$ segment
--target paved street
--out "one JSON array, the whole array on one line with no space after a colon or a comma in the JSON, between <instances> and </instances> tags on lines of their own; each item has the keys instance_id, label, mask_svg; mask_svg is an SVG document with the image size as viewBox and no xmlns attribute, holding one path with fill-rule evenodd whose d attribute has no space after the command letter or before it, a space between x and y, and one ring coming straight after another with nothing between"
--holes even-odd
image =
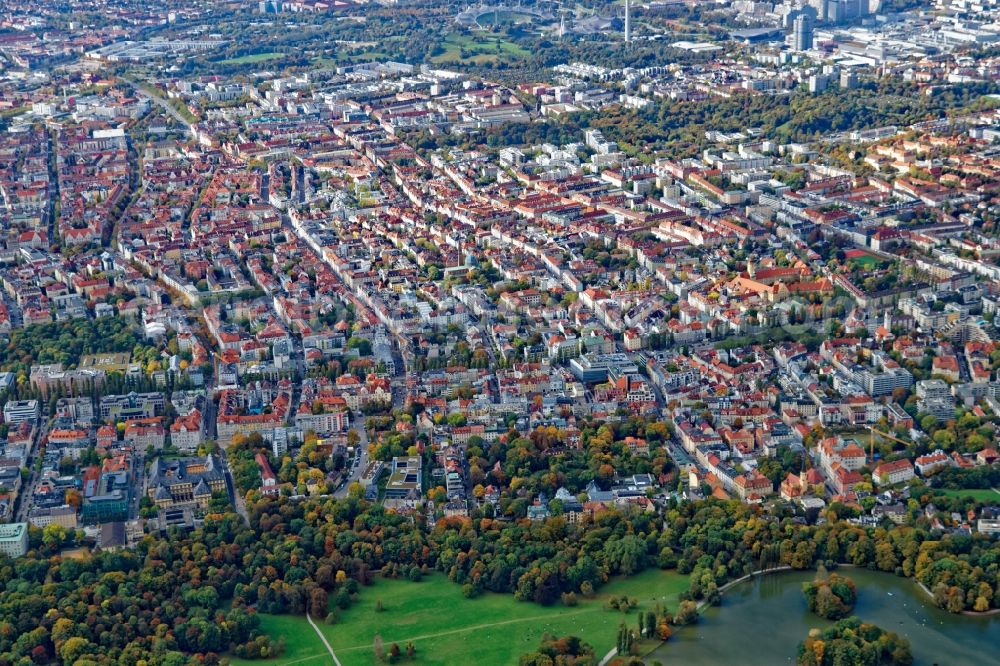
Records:
<instances>
[{"instance_id":1,"label":"paved street","mask_svg":"<svg viewBox=\"0 0 1000 666\"><path fill-rule=\"evenodd\" d=\"M334 491L334 496L338 498L342 498L346 496L352 483L357 482L367 467L369 462L368 447L369 442L363 420L359 424L359 418L364 419L363 415L356 418L352 417L352 421L351 430L359 434L359 443L355 449L354 456L348 460L349 470L346 480Z\"/></svg>"}]
</instances>

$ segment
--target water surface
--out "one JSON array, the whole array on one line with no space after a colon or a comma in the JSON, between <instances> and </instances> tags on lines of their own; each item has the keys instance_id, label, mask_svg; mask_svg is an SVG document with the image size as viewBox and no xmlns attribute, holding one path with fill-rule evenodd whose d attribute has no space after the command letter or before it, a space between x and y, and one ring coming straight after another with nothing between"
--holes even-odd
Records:
<instances>
[{"instance_id":1,"label":"water surface","mask_svg":"<svg viewBox=\"0 0 1000 666\"><path fill-rule=\"evenodd\" d=\"M797 647L813 627L823 628L833 624L808 613L801 585L815 577L815 572L789 572L758 577L730 588L723 597L721 607L705 609L698 625L681 629L644 661L691 666L716 666L726 664L745 666L794 664ZM852 578L858 586L858 600L854 612L861 619L902 635L910 641L916 666L977 666L1000 663L1000 615L974 617L950 614L934 607L930 599L912 580L864 569L842 568L838 572Z\"/></svg>"}]
</instances>

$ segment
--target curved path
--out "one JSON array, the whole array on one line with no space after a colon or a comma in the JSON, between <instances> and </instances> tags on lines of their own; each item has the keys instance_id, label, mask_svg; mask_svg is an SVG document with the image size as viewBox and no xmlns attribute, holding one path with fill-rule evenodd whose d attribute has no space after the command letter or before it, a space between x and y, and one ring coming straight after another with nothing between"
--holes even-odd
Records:
<instances>
[{"instance_id":1,"label":"curved path","mask_svg":"<svg viewBox=\"0 0 1000 666\"><path fill-rule=\"evenodd\" d=\"M342 666L341 662L340 662L326 638L324 634L319 629L311 617L311 616L307 611L307 620L321 640L325 646L331 658L336 666Z\"/></svg>"},{"instance_id":2,"label":"curved path","mask_svg":"<svg viewBox=\"0 0 1000 666\"><path fill-rule=\"evenodd\" d=\"M538 621L548 619L551 615L539 615L492 622L468 627L421 635L394 641L398 643L419 641L468 632L494 627L526 622ZM566 617L603 610L597 606L563 614L559 617ZM368 645L358 645L339 649L343 653L368 648Z\"/></svg>"}]
</instances>

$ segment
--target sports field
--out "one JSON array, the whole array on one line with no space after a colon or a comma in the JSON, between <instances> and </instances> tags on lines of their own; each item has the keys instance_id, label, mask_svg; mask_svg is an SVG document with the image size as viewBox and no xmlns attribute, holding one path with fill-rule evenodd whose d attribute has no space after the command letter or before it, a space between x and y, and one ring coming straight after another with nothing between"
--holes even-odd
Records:
<instances>
[{"instance_id":1,"label":"sports field","mask_svg":"<svg viewBox=\"0 0 1000 666\"><path fill-rule=\"evenodd\" d=\"M272 52L251 54L225 60L219 61L219 64L226 65L235 65L259 63L284 57L284 53Z\"/></svg>"},{"instance_id":2,"label":"sports field","mask_svg":"<svg viewBox=\"0 0 1000 666\"><path fill-rule=\"evenodd\" d=\"M976 501L987 503L1000 503L1000 491L993 489L960 489L956 490L946 489L935 489L935 492L949 497L960 498L971 498Z\"/></svg>"},{"instance_id":3,"label":"sports field","mask_svg":"<svg viewBox=\"0 0 1000 666\"><path fill-rule=\"evenodd\" d=\"M866 269L871 269L886 263L884 259L876 255L860 249L853 249L845 251L845 256L848 261L854 262Z\"/></svg>"}]
</instances>

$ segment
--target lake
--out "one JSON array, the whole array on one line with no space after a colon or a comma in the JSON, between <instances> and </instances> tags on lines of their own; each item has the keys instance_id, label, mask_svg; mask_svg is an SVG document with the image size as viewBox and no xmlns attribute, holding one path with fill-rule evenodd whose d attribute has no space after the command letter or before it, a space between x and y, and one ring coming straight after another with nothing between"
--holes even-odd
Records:
<instances>
[{"instance_id":1,"label":"lake","mask_svg":"<svg viewBox=\"0 0 1000 666\"><path fill-rule=\"evenodd\" d=\"M736 664L743 666L794 664L798 643L806 637L811 627L823 628L833 624L808 613L801 583L814 579L815 571L772 574L752 579L728 589L720 607L705 608L698 625L678 630L670 640L644 659L648 664L657 659L665 664L682 664L689 666ZM920 666L976 666L1000 663L1000 615L985 617L954 615L934 607L929 597L911 580L884 573L845 567L837 571L855 580L858 590L858 600L853 615L906 637L911 644L916 664Z\"/></svg>"}]
</instances>

